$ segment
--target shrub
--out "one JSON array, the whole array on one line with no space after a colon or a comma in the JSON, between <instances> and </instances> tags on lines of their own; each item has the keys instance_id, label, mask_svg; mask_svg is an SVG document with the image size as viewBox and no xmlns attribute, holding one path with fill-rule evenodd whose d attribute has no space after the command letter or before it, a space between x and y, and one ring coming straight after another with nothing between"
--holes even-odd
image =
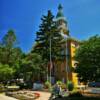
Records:
<instances>
[{"instance_id":1,"label":"shrub","mask_svg":"<svg viewBox=\"0 0 100 100\"><path fill-rule=\"evenodd\" d=\"M45 88L50 89L51 87L51 83L48 81L46 81L45 84Z\"/></svg>"},{"instance_id":2,"label":"shrub","mask_svg":"<svg viewBox=\"0 0 100 100\"><path fill-rule=\"evenodd\" d=\"M5 90L5 88L3 84L0 84L0 92L4 92Z\"/></svg>"},{"instance_id":3,"label":"shrub","mask_svg":"<svg viewBox=\"0 0 100 100\"><path fill-rule=\"evenodd\" d=\"M60 85L62 85L62 82L60 81L55 82Z\"/></svg>"},{"instance_id":4,"label":"shrub","mask_svg":"<svg viewBox=\"0 0 100 100\"><path fill-rule=\"evenodd\" d=\"M70 81L68 81L67 86L68 90L71 91L73 90L74 86L72 82Z\"/></svg>"},{"instance_id":5,"label":"shrub","mask_svg":"<svg viewBox=\"0 0 100 100\"><path fill-rule=\"evenodd\" d=\"M65 84L61 81L57 81L57 84L59 84L63 90L64 89L66 88L66 84Z\"/></svg>"}]
</instances>

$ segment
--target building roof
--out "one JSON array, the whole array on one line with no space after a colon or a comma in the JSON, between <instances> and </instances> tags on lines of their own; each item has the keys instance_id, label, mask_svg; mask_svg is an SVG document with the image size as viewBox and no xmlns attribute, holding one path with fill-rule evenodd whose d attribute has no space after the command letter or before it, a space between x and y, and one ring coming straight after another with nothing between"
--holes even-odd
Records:
<instances>
[{"instance_id":1,"label":"building roof","mask_svg":"<svg viewBox=\"0 0 100 100\"><path fill-rule=\"evenodd\" d=\"M62 5L60 3L58 7L58 12L56 18L61 18L59 17L64 18L63 9Z\"/></svg>"}]
</instances>

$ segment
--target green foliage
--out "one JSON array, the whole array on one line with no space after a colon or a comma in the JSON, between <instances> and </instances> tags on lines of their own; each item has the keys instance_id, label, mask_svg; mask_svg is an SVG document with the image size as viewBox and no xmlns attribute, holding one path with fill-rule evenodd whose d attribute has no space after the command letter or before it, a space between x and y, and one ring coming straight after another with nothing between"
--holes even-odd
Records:
<instances>
[{"instance_id":1,"label":"green foliage","mask_svg":"<svg viewBox=\"0 0 100 100\"><path fill-rule=\"evenodd\" d=\"M16 44L16 36L13 30L9 30L8 32L3 38L1 42L0 49L0 58L3 58L1 59L0 59L0 63L5 64L9 64L7 65L14 66L17 62L18 64L20 60L22 55L22 52L20 48L16 47L15 42Z\"/></svg>"},{"instance_id":2,"label":"green foliage","mask_svg":"<svg viewBox=\"0 0 100 100\"><path fill-rule=\"evenodd\" d=\"M0 81L5 81L6 79L6 81L12 78L14 73L15 72L13 68L12 68L8 65L4 65L0 64Z\"/></svg>"},{"instance_id":3,"label":"green foliage","mask_svg":"<svg viewBox=\"0 0 100 100\"><path fill-rule=\"evenodd\" d=\"M5 36L3 37L2 41L2 45L8 47L10 49L11 48L15 45L16 41L16 36L14 31L13 30L9 30Z\"/></svg>"},{"instance_id":4,"label":"green foliage","mask_svg":"<svg viewBox=\"0 0 100 100\"><path fill-rule=\"evenodd\" d=\"M2 38L2 40L0 44L0 58L3 58L1 59L0 59L0 63L1 63L3 67L4 65L4 69L2 68L3 73L0 75L6 75L3 77L7 77L6 74L8 75L9 78L8 72L10 74L11 71L11 74L14 69L13 75L12 74L11 79L12 77L13 76L13 78L18 78L19 74L20 65L23 54L23 53L20 48L16 46L17 39L14 31L13 30L9 30L6 35ZM5 70L5 74L4 72ZM7 67L8 66L10 67Z\"/></svg>"},{"instance_id":5,"label":"green foliage","mask_svg":"<svg viewBox=\"0 0 100 100\"><path fill-rule=\"evenodd\" d=\"M59 80L55 83L59 85L60 85L62 89L66 89L66 84Z\"/></svg>"},{"instance_id":6,"label":"green foliage","mask_svg":"<svg viewBox=\"0 0 100 100\"><path fill-rule=\"evenodd\" d=\"M67 87L69 91L72 91L74 88L74 86L72 82L70 81L67 82Z\"/></svg>"},{"instance_id":7,"label":"green foliage","mask_svg":"<svg viewBox=\"0 0 100 100\"><path fill-rule=\"evenodd\" d=\"M0 93L5 91L6 90L4 86L4 84L0 83Z\"/></svg>"},{"instance_id":8,"label":"green foliage","mask_svg":"<svg viewBox=\"0 0 100 100\"><path fill-rule=\"evenodd\" d=\"M56 83L59 85L63 84L62 83L62 81L57 81Z\"/></svg>"},{"instance_id":9,"label":"green foliage","mask_svg":"<svg viewBox=\"0 0 100 100\"><path fill-rule=\"evenodd\" d=\"M89 40L83 41L83 42L77 50L75 57L75 59L79 62L75 70L76 73L78 73L79 80L83 82L94 81L99 81L100 73L100 36L94 36L88 39Z\"/></svg>"},{"instance_id":10,"label":"green foliage","mask_svg":"<svg viewBox=\"0 0 100 100\"><path fill-rule=\"evenodd\" d=\"M41 56L36 53L30 53L27 55L26 56L22 61L22 63L20 71L23 75L25 80L27 81L31 80L29 81L35 81L33 80L37 81L42 79L39 78L42 77L45 73L45 69Z\"/></svg>"},{"instance_id":11,"label":"green foliage","mask_svg":"<svg viewBox=\"0 0 100 100\"><path fill-rule=\"evenodd\" d=\"M50 89L51 87L51 83L48 81L45 82L45 87L46 89Z\"/></svg>"},{"instance_id":12,"label":"green foliage","mask_svg":"<svg viewBox=\"0 0 100 100\"><path fill-rule=\"evenodd\" d=\"M61 45L61 42L62 38L58 31L56 24L54 21L54 17L51 12L52 11L48 11L48 12L47 16L44 16L41 18L42 22L39 28L39 30L36 34L37 38L36 36L36 44L35 44L33 52L34 52L34 51L38 53L43 57L41 58L46 59L47 63L49 61L50 57L50 39L51 41L51 48L52 56L52 60L58 59L60 55L61 51L60 53L61 47L60 49Z\"/></svg>"},{"instance_id":13,"label":"green foliage","mask_svg":"<svg viewBox=\"0 0 100 100\"><path fill-rule=\"evenodd\" d=\"M43 60L44 65L45 64L45 69L47 69L46 67L48 67L50 60L50 48L51 50L51 56L52 62L54 62L59 59L60 59L61 55L61 42L62 38L60 34L59 33L57 26L54 20L54 16L52 14L50 10L49 10L46 16L42 16L41 21L42 21L40 27L39 25L39 30L40 31L36 32L36 39L35 43L36 41L35 45L32 50L32 53L36 52L37 54L38 52L39 56L40 54ZM50 45L51 43L51 47ZM46 72L48 72L47 70ZM50 74L49 72L48 74Z\"/></svg>"}]
</instances>

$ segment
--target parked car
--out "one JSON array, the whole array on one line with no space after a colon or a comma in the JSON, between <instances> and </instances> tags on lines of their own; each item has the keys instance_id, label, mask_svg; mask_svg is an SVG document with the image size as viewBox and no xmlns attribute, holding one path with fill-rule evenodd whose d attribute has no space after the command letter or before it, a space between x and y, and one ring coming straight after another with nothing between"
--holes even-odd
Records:
<instances>
[{"instance_id":1,"label":"parked car","mask_svg":"<svg viewBox=\"0 0 100 100\"><path fill-rule=\"evenodd\" d=\"M91 82L87 85L90 87L100 87L100 82Z\"/></svg>"}]
</instances>

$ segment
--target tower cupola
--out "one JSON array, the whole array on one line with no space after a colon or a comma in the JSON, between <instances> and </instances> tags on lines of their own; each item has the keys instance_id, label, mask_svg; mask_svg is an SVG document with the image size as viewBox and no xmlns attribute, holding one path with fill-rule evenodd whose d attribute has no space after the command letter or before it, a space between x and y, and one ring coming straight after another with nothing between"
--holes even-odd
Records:
<instances>
[{"instance_id":1,"label":"tower cupola","mask_svg":"<svg viewBox=\"0 0 100 100\"><path fill-rule=\"evenodd\" d=\"M58 8L58 12L56 16L56 20L57 26L59 31L62 36L67 35L65 36L69 35L69 31L68 31L66 18L64 16L63 12L63 8L61 4L59 4Z\"/></svg>"},{"instance_id":2,"label":"tower cupola","mask_svg":"<svg viewBox=\"0 0 100 100\"><path fill-rule=\"evenodd\" d=\"M58 12L56 18L64 17L63 12L63 8L61 4L59 4L58 8Z\"/></svg>"}]
</instances>

